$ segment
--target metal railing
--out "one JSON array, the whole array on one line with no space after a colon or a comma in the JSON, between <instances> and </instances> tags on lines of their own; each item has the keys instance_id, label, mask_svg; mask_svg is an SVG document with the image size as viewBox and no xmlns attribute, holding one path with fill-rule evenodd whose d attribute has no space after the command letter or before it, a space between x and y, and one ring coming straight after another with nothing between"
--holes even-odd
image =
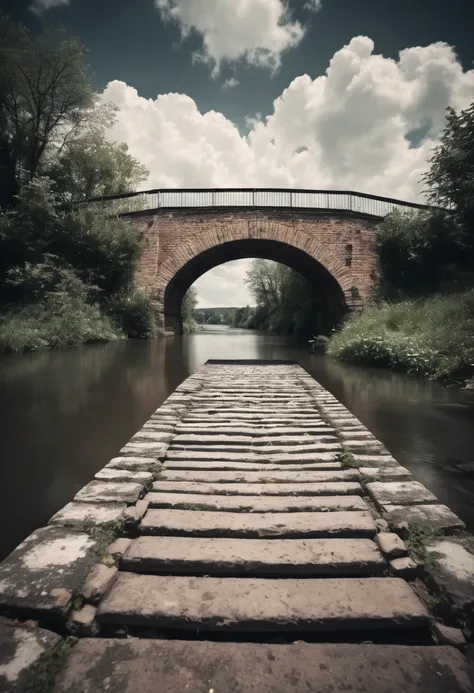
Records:
<instances>
[{"instance_id":1,"label":"metal railing","mask_svg":"<svg viewBox=\"0 0 474 693\"><path fill-rule=\"evenodd\" d=\"M105 197L91 198L90 202L121 200L127 201L126 212L166 209L185 208L276 208L314 210L345 211L381 218L396 210L405 211L427 209L431 207L425 205L351 191L294 189L264 188L230 188L188 189L157 189Z\"/></svg>"}]
</instances>

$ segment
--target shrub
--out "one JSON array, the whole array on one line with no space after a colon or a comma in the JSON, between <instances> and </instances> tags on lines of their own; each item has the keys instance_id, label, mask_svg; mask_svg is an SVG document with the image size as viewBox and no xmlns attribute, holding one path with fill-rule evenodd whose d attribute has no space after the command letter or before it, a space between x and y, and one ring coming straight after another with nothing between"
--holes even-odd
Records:
<instances>
[{"instance_id":1,"label":"shrub","mask_svg":"<svg viewBox=\"0 0 474 693\"><path fill-rule=\"evenodd\" d=\"M63 279L55 292L48 293L43 302L29 305L0 317L0 351L11 352L73 346L94 342L105 342L119 339L122 335L111 319L103 314L98 305L87 303L87 289L77 278L69 277L68 280Z\"/></svg>"},{"instance_id":2,"label":"shrub","mask_svg":"<svg viewBox=\"0 0 474 693\"><path fill-rule=\"evenodd\" d=\"M314 336L312 340L308 340L311 346L311 350L318 353L326 353L330 341L328 337L324 335L317 335L319 336Z\"/></svg>"},{"instance_id":3,"label":"shrub","mask_svg":"<svg viewBox=\"0 0 474 693\"><path fill-rule=\"evenodd\" d=\"M108 310L112 316L126 335L131 338L146 338L155 334L157 328L156 319L156 310L150 297L137 289L133 287L127 291L123 291L115 295L108 303Z\"/></svg>"},{"instance_id":4,"label":"shrub","mask_svg":"<svg viewBox=\"0 0 474 693\"><path fill-rule=\"evenodd\" d=\"M443 297L437 296L392 304L384 303L368 308L362 315L352 315L330 341L327 354L356 364L385 366L392 369L432 378L462 382L474 373L474 290Z\"/></svg>"}]
</instances>

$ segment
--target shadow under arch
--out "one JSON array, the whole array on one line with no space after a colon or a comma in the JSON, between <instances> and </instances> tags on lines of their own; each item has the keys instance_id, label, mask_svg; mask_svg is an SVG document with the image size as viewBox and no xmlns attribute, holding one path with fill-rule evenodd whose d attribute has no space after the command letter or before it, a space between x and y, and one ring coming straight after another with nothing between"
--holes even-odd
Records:
<instances>
[{"instance_id":1,"label":"shadow under arch","mask_svg":"<svg viewBox=\"0 0 474 693\"><path fill-rule=\"evenodd\" d=\"M164 292L163 308L165 329L182 333L181 305L186 292L197 279L212 268L229 261L246 258L259 258L272 260L288 266L301 274L322 296L322 330L328 331L338 324L349 309L341 286L331 273L319 262L307 253L284 242L266 239L251 239L247 238L223 243L203 251L183 265L170 280Z\"/></svg>"}]
</instances>

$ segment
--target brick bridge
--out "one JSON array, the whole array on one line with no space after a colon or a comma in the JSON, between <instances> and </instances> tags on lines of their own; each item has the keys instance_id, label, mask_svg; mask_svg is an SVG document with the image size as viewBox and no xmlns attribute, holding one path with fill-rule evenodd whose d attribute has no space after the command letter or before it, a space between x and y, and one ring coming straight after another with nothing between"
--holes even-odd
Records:
<instances>
[{"instance_id":1,"label":"brick bridge","mask_svg":"<svg viewBox=\"0 0 474 693\"><path fill-rule=\"evenodd\" d=\"M321 330L328 329L335 325L347 311L363 309L379 277L376 249L376 226L384 216L396 209L407 211L425 207L421 205L354 192L269 189L186 189L182 190L155 190L118 196L126 206L126 217L133 217L140 227L142 238L142 251L136 277L138 286L153 296L166 330L182 331L181 304L186 291L201 275L217 265L235 259L257 257L275 260L291 267L307 278L319 290L322 300Z\"/></svg>"}]
</instances>

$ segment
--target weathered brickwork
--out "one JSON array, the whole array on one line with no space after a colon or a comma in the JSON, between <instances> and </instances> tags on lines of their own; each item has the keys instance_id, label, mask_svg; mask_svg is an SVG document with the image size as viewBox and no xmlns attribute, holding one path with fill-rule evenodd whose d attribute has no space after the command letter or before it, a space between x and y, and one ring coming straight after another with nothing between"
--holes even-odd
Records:
<instances>
[{"instance_id":1,"label":"weathered brickwork","mask_svg":"<svg viewBox=\"0 0 474 693\"><path fill-rule=\"evenodd\" d=\"M229 211L207 210L164 210L136 216L142 236L142 252L137 275L138 285L156 298L158 310L166 317L176 316L176 305L167 305L167 288L177 276L182 276L185 285L189 267L189 282L183 291L204 271L210 269L205 257L212 251L212 266L244 256L249 257L249 239L259 241L259 252L262 256L263 241L273 245L273 257L297 268L296 255L301 259L302 253L313 261L315 274L323 268L337 283L348 309L360 309L367 301L378 279L378 266L375 242L377 220L342 213L330 214L284 211L233 210ZM246 250L241 255L240 246L236 241L246 241ZM202 257L202 270L195 261ZM279 255L275 256L275 248L279 249Z\"/></svg>"}]
</instances>

